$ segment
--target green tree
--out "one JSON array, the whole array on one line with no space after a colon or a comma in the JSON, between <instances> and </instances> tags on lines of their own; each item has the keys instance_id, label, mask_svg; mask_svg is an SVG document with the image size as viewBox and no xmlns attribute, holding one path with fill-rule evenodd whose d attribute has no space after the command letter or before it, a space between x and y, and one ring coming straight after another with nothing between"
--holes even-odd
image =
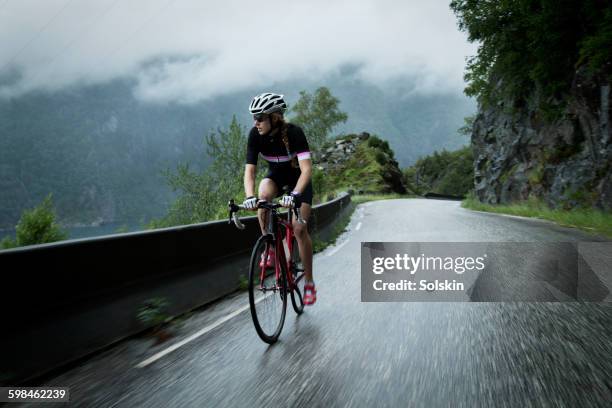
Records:
<instances>
[{"instance_id":1,"label":"green tree","mask_svg":"<svg viewBox=\"0 0 612 408\"><path fill-rule=\"evenodd\" d=\"M612 56L612 2L598 0L452 0L450 6L458 17L460 29L468 32L468 40L479 44L477 55L468 59L465 76L468 85L465 91L468 96L477 96L480 102L487 105L509 98L518 106L528 103L533 96L537 96L536 102L542 106L552 99L563 100L570 88L578 64L587 63L593 71L605 70Z\"/></svg>"},{"instance_id":2,"label":"green tree","mask_svg":"<svg viewBox=\"0 0 612 408\"><path fill-rule=\"evenodd\" d=\"M418 194L423 194L429 192L454 195L465 195L469 190L473 189L473 153L471 147L467 146L456 151L450 152L443 149L441 152L435 151L432 155L421 158L416 162L414 166L404 170L404 176L410 189Z\"/></svg>"},{"instance_id":3,"label":"green tree","mask_svg":"<svg viewBox=\"0 0 612 408\"><path fill-rule=\"evenodd\" d=\"M471 115L471 116L464 117L464 125L458 129L457 130L458 133L462 136L467 136L467 137L471 136L472 132L473 125L475 120L475 115Z\"/></svg>"},{"instance_id":4,"label":"green tree","mask_svg":"<svg viewBox=\"0 0 612 408\"><path fill-rule=\"evenodd\" d=\"M30 210L25 210L22 215L16 227L16 239L5 238L0 243L0 248L5 249L22 246L49 243L67 239L68 235L60 229L55 220L55 213L53 205L52 194L48 194L40 205Z\"/></svg>"},{"instance_id":5,"label":"green tree","mask_svg":"<svg viewBox=\"0 0 612 408\"><path fill-rule=\"evenodd\" d=\"M151 222L148 228L157 228L189 224L227 217L227 203L230 198L239 198L243 193L243 179L246 147L247 143L246 130L241 127L234 116L227 130L220 129L205 136L204 140L209 157L213 158L213 162L202 172L198 173L191 170L189 164L180 164L175 173L166 172L166 177L170 186L176 191L180 192L179 196L173 204L165 217Z\"/></svg>"},{"instance_id":6,"label":"green tree","mask_svg":"<svg viewBox=\"0 0 612 408\"><path fill-rule=\"evenodd\" d=\"M300 91L300 98L290 110L295 115L290 118L291 122L301 127L305 133L312 151L318 151L325 142L333 128L340 123L346 122L348 115L339 109L340 100L333 96L327 87L320 87L312 95L305 91Z\"/></svg>"},{"instance_id":7,"label":"green tree","mask_svg":"<svg viewBox=\"0 0 612 408\"><path fill-rule=\"evenodd\" d=\"M210 172L218 179L226 181L242 181L242 176L245 164L245 155L247 143L246 130L240 126L234 114L228 130L218 129L216 133L212 132L204 138L206 142L208 156L214 159L210 167Z\"/></svg>"}]
</instances>

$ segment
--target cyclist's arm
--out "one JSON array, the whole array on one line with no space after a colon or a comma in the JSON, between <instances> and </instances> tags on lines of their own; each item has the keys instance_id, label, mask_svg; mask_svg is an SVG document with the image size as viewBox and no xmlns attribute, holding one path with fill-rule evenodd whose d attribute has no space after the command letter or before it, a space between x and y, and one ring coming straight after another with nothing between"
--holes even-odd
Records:
<instances>
[{"instance_id":1,"label":"cyclist's arm","mask_svg":"<svg viewBox=\"0 0 612 408\"><path fill-rule=\"evenodd\" d=\"M312 172L312 163L311 159L304 159L299 161L299 165L301 172L301 174L295 186L294 190L300 193L303 193L306 187L311 180Z\"/></svg>"},{"instance_id":2,"label":"cyclist's arm","mask_svg":"<svg viewBox=\"0 0 612 408\"><path fill-rule=\"evenodd\" d=\"M253 164L245 164L244 182L245 196L247 197L256 196L255 192L256 170L257 166Z\"/></svg>"},{"instance_id":3,"label":"cyclist's arm","mask_svg":"<svg viewBox=\"0 0 612 408\"><path fill-rule=\"evenodd\" d=\"M298 127L294 127L293 147L297 153L298 162L301 173L294 189L299 193L303 193L311 179L312 173L312 163L310 151L307 140L302 129Z\"/></svg>"},{"instance_id":4,"label":"cyclist's arm","mask_svg":"<svg viewBox=\"0 0 612 408\"><path fill-rule=\"evenodd\" d=\"M259 152L258 136L259 136L255 128L252 128L249 134L248 138L246 156L246 161L244 177L244 184L245 196L248 197L256 196L255 189L256 175L256 171Z\"/></svg>"}]
</instances>

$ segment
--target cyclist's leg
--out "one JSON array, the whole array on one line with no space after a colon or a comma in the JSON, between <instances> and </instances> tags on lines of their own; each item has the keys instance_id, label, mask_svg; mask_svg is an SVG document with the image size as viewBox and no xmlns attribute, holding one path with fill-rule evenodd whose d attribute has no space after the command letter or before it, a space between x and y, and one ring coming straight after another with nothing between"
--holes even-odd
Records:
<instances>
[{"instance_id":1,"label":"cyclist's leg","mask_svg":"<svg viewBox=\"0 0 612 408\"><path fill-rule=\"evenodd\" d=\"M308 231L308 223L304 224L299 224L295 218L293 224L294 233L295 233L304 270L306 281L313 282L312 261L313 255L311 238ZM302 203L300 208L301 216L307 223L310 216L311 210L313 192L311 183L309 183L302 195Z\"/></svg>"},{"instance_id":2,"label":"cyclist's leg","mask_svg":"<svg viewBox=\"0 0 612 408\"><path fill-rule=\"evenodd\" d=\"M269 173L260 183L258 193L258 198L262 200L271 201L276 197L278 193L277 183L271 178ZM258 209L258 216L262 235L266 235L267 220L267 216L268 212L262 209Z\"/></svg>"},{"instance_id":3,"label":"cyclist's leg","mask_svg":"<svg viewBox=\"0 0 612 408\"><path fill-rule=\"evenodd\" d=\"M312 242L308 230L308 224L299 224L295 218L293 224L293 229L298 245L300 256L304 270L306 281L313 281L312 264L313 255L312 250ZM311 211L311 205L307 203L302 203L300 210L302 218L308 222Z\"/></svg>"}]
</instances>

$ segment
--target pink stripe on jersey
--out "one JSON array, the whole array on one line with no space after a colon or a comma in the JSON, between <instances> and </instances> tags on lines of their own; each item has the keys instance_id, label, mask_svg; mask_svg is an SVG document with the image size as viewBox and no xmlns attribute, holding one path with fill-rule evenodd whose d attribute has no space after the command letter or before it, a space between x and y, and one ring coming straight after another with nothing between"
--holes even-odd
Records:
<instances>
[{"instance_id":1,"label":"pink stripe on jersey","mask_svg":"<svg viewBox=\"0 0 612 408\"><path fill-rule=\"evenodd\" d=\"M269 162L286 162L291 160L293 158L289 156L267 156L262 154L262 157Z\"/></svg>"},{"instance_id":2,"label":"pink stripe on jersey","mask_svg":"<svg viewBox=\"0 0 612 408\"><path fill-rule=\"evenodd\" d=\"M298 159L299 160L310 159L311 157L311 155L309 151L304 151L306 152L301 152L297 153Z\"/></svg>"}]
</instances>

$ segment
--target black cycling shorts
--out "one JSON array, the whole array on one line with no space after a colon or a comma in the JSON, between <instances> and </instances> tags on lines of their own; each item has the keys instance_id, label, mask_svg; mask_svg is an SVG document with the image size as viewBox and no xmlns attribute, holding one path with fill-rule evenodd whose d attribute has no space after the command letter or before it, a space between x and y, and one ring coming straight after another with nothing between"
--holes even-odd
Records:
<instances>
[{"instance_id":1,"label":"black cycling shorts","mask_svg":"<svg viewBox=\"0 0 612 408\"><path fill-rule=\"evenodd\" d=\"M291 192L295 188L300 174L299 172L273 171L269 171L265 177L270 179L276 184L277 188L277 197L284 195L283 187L288 186ZM312 206L313 193L312 186L312 182L310 181L301 195L300 199L302 203L306 203Z\"/></svg>"}]
</instances>

